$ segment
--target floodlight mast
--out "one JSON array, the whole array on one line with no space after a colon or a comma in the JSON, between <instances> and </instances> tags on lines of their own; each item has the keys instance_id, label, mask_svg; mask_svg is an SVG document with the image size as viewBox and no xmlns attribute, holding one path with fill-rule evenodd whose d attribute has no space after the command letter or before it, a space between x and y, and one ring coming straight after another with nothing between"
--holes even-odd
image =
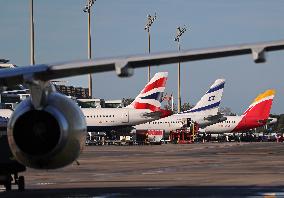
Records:
<instances>
[{"instance_id":1,"label":"floodlight mast","mask_svg":"<svg viewBox=\"0 0 284 198\"><path fill-rule=\"evenodd\" d=\"M91 7L95 4L93 3L97 0L87 0L86 4L83 10L84 12L88 13L88 59L91 59L92 58L91 54L92 56L91 45ZM89 81L88 79L89 89L89 97L93 98L92 97L92 74L89 74L88 77Z\"/></svg>"},{"instance_id":2,"label":"floodlight mast","mask_svg":"<svg viewBox=\"0 0 284 198\"><path fill-rule=\"evenodd\" d=\"M149 13L147 16L147 22L144 28L144 31L145 29L148 33L148 51L150 55L151 49L151 41L150 32L150 28L156 19L157 17L155 12L155 16L151 16ZM150 70L150 64L148 67L148 82L149 82L151 77Z\"/></svg>"},{"instance_id":3,"label":"floodlight mast","mask_svg":"<svg viewBox=\"0 0 284 198\"><path fill-rule=\"evenodd\" d=\"M179 52L181 48L180 45L180 39L181 37L185 32L187 30L185 24L184 27L181 28L180 26L177 27L176 36L174 40L175 41L178 43L178 50ZM178 112L181 112L181 98L180 83L180 62L178 62Z\"/></svg>"},{"instance_id":4,"label":"floodlight mast","mask_svg":"<svg viewBox=\"0 0 284 198\"><path fill-rule=\"evenodd\" d=\"M35 64L34 46L34 24L33 9L33 0L30 0L30 64L33 65Z\"/></svg>"}]
</instances>

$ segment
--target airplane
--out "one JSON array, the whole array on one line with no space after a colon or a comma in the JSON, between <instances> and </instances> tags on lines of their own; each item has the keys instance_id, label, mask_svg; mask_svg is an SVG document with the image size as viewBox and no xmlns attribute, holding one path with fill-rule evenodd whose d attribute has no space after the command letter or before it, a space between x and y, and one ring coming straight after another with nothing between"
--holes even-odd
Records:
<instances>
[{"instance_id":1,"label":"airplane","mask_svg":"<svg viewBox=\"0 0 284 198\"><path fill-rule=\"evenodd\" d=\"M81 108L86 120L88 132L109 132L113 130L117 131L122 129L125 130L130 127L139 124L151 121L165 117L171 115L171 111L161 109L161 97L165 89L168 73L166 72L160 72L155 74L153 78L146 85L132 103L126 107L122 108Z\"/></svg>"},{"instance_id":2,"label":"airplane","mask_svg":"<svg viewBox=\"0 0 284 198\"><path fill-rule=\"evenodd\" d=\"M278 41L265 42L198 49L186 50L178 52L159 53L143 55L115 57L111 58L103 58L94 60L78 61L50 64L42 64L26 66L20 66L16 68L8 68L0 70L0 86L10 86L20 84L28 86L31 96L20 103L12 114L7 125L7 132L9 145L16 160L27 167L38 169L54 169L63 167L72 163L76 160L84 148L87 131L86 122L83 113L77 104L72 100L57 92L55 88L49 81L55 79L79 75L112 71L116 71L116 74L121 77L127 77L132 75L135 68L146 67L150 65L160 65L181 62L202 60L249 54L251 54L255 63L261 63L266 61L265 56L266 52L284 50L284 40Z\"/></svg>"},{"instance_id":3,"label":"airplane","mask_svg":"<svg viewBox=\"0 0 284 198\"><path fill-rule=\"evenodd\" d=\"M124 108L81 108L82 111L86 120L88 132L109 132L113 130L119 130L128 128L131 126L162 118L170 115L173 113L169 110L161 109L161 97L165 89L168 73L166 72L157 72L154 76L146 85L141 92L130 105ZM10 109L0 109L0 116L1 116L7 119L10 117L13 111ZM22 92L27 93L28 89L23 90L8 91L11 93L21 94ZM6 94L6 91L2 92Z\"/></svg>"},{"instance_id":4,"label":"airplane","mask_svg":"<svg viewBox=\"0 0 284 198\"><path fill-rule=\"evenodd\" d=\"M201 131L209 134L220 133L232 133L255 128L266 125L270 120L269 115L274 97L276 92L274 92L276 91L271 89L264 92L258 95L253 102L244 113L240 116L224 116L227 118L225 121L209 126L208 126Z\"/></svg>"},{"instance_id":5,"label":"airplane","mask_svg":"<svg viewBox=\"0 0 284 198\"><path fill-rule=\"evenodd\" d=\"M224 79L217 79L211 86L209 90L205 94L197 103L192 109L179 113L157 120L134 126L135 130L155 129L164 130L166 137L170 132L175 130L180 129L186 125L186 121L189 119L192 121L197 123L199 127L204 127L224 120L223 116L217 112L222 98L225 81Z\"/></svg>"}]
</instances>

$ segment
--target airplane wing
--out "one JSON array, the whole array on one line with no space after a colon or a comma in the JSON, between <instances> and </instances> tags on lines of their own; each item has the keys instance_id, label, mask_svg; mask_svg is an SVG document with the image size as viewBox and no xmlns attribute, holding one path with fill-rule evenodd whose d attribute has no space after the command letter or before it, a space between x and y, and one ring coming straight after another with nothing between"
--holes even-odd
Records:
<instances>
[{"instance_id":1,"label":"airplane wing","mask_svg":"<svg viewBox=\"0 0 284 198\"><path fill-rule=\"evenodd\" d=\"M248 54L252 54L253 58L256 63L265 62L265 52L275 51L284 49L284 40L280 40L278 41L266 42L250 44L245 44L210 48L204 49L186 50L179 52L158 53L149 55L126 56L122 57L110 58L73 62L68 62L56 64L41 64L34 66L29 66L13 68L9 68L0 70L0 85L5 86L37 80L44 81L61 78L91 73L95 73L111 71L116 71L117 75L124 77L132 75L134 68L145 67L149 65L155 65L170 64L178 62L195 61L199 60L219 58L233 56Z\"/></svg>"}]
</instances>

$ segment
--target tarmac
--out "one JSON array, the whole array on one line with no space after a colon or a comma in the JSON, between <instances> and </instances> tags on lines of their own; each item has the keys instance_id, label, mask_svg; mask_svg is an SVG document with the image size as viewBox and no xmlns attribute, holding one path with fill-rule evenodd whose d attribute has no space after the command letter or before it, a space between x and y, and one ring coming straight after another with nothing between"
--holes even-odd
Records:
<instances>
[{"instance_id":1,"label":"tarmac","mask_svg":"<svg viewBox=\"0 0 284 198\"><path fill-rule=\"evenodd\" d=\"M87 146L85 150L81 155L78 161L80 165L76 163L61 169L53 170L40 170L28 169L24 174L26 181L26 191L19 193L16 189L11 192L0 192L0 197L97 197L209 197L284 197L284 144L275 142L271 143L266 142L262 143L241 143L233 142L231 143L203 143L180 145L175 144L134 146Z\"/></svg>"}]
</instances>

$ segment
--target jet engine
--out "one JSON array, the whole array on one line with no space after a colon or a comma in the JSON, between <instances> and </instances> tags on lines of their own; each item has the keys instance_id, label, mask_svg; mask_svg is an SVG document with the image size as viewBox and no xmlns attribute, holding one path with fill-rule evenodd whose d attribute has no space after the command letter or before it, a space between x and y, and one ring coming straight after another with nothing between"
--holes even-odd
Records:
<instances>
[{"instance_id":1,"label":"jet engine","mask_svg":"<svg viewBox=\"0 0 284 198\"><path fill-rule=\"evenodd\" d=\"M7 126L8 140L13 154L18 161L24 165L32 168L41 169L51 169L60 168L69 164L76 160L85 145L86 127L86 123L82 112L76 103L70 99L56 92L48 94L48 95L43 106L39 109L35 109L32 103L32 99L28 98L20 103L15 110L10 119Z\"/></svg>"}]
</instances>

